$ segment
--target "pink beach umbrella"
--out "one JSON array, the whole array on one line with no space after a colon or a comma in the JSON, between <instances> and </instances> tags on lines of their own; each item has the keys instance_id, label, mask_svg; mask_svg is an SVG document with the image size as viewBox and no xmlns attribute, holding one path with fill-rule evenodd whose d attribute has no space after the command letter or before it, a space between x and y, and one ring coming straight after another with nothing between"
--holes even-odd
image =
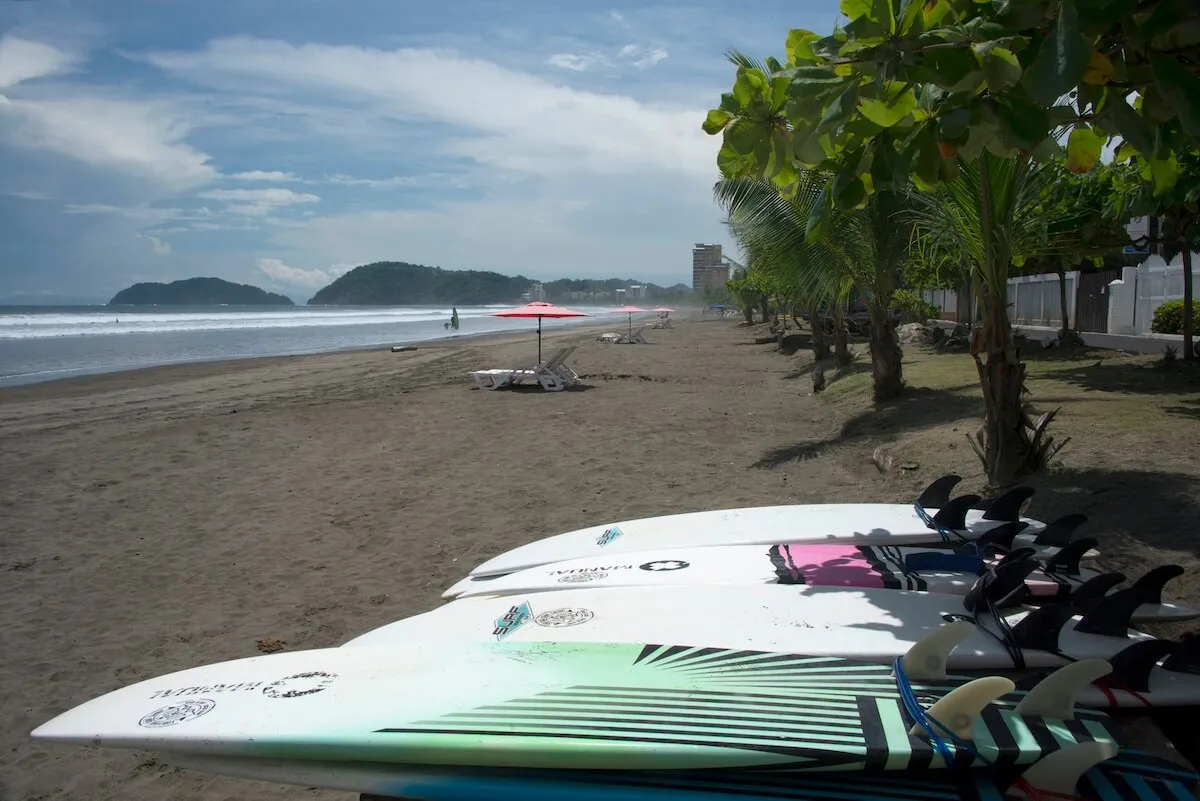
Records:
<instances>
[{"instance_id":1,"label":"pink beach umbrella","mask_svg":"<svg viewBox=\"0 0 1200 801\"><path fill-rule=\"evenodd\" d=\"M611 310L614 313L627 313L629 322L629 333L632 334L632 313L644 313L648 310L632 305L626 305L626 306Z\"/></svg>"},{"instance_id":2,"label":"pink beach umbrella","mask_svg":"<svg viewBox=\"0 0 1200 801\"><path fill-rule=\"evenodd\" d=\"M535 301L521 307L492 313L492 316L511 318L538 318L538 363L541 363L541 350L542 318L564 318L588 316L586 313L574 311L545 302Z\"/></svg>"},{"instance_id":3,"label":"pink beach umbrella","mask_svg":"<svg viewBox=\"0 0 1200 801\"><path fill-rule=\"evenodd\" d=\"M653 312L666 315L676 310L670 308L664 307L659 307L652 310Z\"/></svg>"}]
</instances>

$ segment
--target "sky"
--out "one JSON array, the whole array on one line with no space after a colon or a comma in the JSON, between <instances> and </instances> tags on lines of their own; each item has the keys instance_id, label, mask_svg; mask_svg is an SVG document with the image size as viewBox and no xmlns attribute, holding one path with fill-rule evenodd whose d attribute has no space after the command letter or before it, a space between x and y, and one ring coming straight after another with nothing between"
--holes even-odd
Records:
<instances>
[{"instance_id":1,"label":"sky","mask_svg":"<svg viewBox=\"0 0 1200 801\"><path fill-rule=\"evenodd\" d=\"M692 244L720 241L736 259L712 196L720 138L703 134L700 123L734 81L726 50L781 58L788 28L834 29L836 0L769 0L737 8L711 0L637 3L543 0L0 0L0 294L106 299L132 282L214 276L282 292L300 301L356 265L385 260L520 274L539 281L563 277L632 278L667 285L690 282Z\"/></svg>"}]
</instances>

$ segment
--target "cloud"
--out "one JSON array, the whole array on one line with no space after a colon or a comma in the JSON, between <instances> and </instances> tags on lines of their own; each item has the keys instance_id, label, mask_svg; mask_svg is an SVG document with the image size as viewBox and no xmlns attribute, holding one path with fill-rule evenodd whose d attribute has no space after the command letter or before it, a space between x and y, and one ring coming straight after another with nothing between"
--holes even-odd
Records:
<instances>
[{"instance_id":1,"label":"cloud","mask_svg":"<svg viewBox=\"0 0 1200 801\"><path fill-rule=\"evenodd\" d=\"M259 270L273 280L279 283L311 289L318 289L330 283L338 277L353 268L349 265L341 264L332 265L326 270L298 268L287 265L283 260L276 258L257 258L256 263Z\"/></svg>"},{"instance_id":2,"label":"cloud","mask_svg":"<svg viewBox=\"0 0 1200 801\"><path fill-rule=\"evenodd\" d=\"M609 15L612 20L625 27L629 27L623 15L617 10L610 10Z\"/></svg>"},{"instance_id":3,"label":"cloud","mask_svg":"<svg viewBox=\"0 0 1200 801\"><path fill-rule=\"evenodd\" d=\"M276 212L279 208L300 204L315 203L321 201L319 196L307 193L298 193L288 189L277 188L265 189L214 189L198 193L196 197L229 202L224 211L233 214L260 217Z\"/></svg>"},{"instance_id":4,"label":"cloud","mask_svg":"<svg viewBox=\"0 0 1200 801\"><path fill-rule=\"evenodd\" d=\"M285 92L304 92L310 109L323 108L324 114L375 132L395 125L411 130L413 123L441 123L454 128L438 138L443 154L467 157L497 168L548 175L581 172L641 174L648 168L690 176L707 184L716 178L715 156L721 142L700 130L704 109L645 103L626 96L577 90L488 62L443 51L419 49L383 50L363 47L315 44L295 45L280 41L238 37L215 40L196 52L160 52L142 56L162 69L190 79L262 94L265 101ZM631 56L638 61L661 59L656 51L639 51Z\"/></svg>"},{"instance_id":5,"label":"cloud","mask_svg":"<svg viewBox=\"0 0 1200 801\"><path fill-rule=\"evenodd\" d=\"M594 66L607 64L607 60L601 53L579 54L560 53L552 55L547 59L547 63L564 69L581 72L585 71Z\"/></svg>"},{"instance_id":6,"label":"cloud","mask_svg":"<svg viewBox=\"0 0 1200 801\"><path fill-rule=\"evenodd\" d=\"M158 237L153 235L139 232L136 236L150 241L154 253L160 255L169 255L172 251L170 244Z\"/></svg>"},{"instance_id":7,"label":"cloud","mask_svg":"<svg viewBox=\"0 0 1200 801\"><path fill-rule=\"evenodd\" d=\"M228 179L239 181L256 182L298 182L302 179L290 172L253 170L224 175L222 177Z\"/></svg>"},{"instance_id":8,"label":"cloud","mask_svg":"<svg viewBox=\"0 0 1200 801\"><path fill-rule=\"evenodd\" d=\"M619 55L631 61L633 66L643 69L651 67L668 58L668 51L658 48L645 48L631 43L621 48Z\"/></svg>"},{"instance_id":9,"label":"cloud","mask_svg":"<svg viewBox=\"0 0 1200 801\"><path fill-rule=\"evenodd\" d=\"M50 195L43 192L28 190L9 190L0 193L6 195L34 201L42 201L55 199Z\"/></svg>"},{"instance_id":10,"label":"cloud","mask_svg":"<svg viewBox=\"0 0 1200 801\"><path fill-rule=\"evenodd\" d=\"M77 96L66 96L49 99L23 99L10 97L8 103L0 105L0 116L9 116L16 121L11 142L23 148L53 152L95 167L116 170L157 183L168 190L182 190L207 183L217 176L209 157L182 141L190 129L181 114L167 104L106 98L81 93Z\"/></svg>"},{"instance_id":11,"label":"cloud","mask_svg":"<svg viewBox=\"0 0 1200 801\"><path fill-rule=\"evenodd\" d=\"M16 37L8 34L0 40L0 88L7 88L25 81L69 71L79 62L76 57L49 45Z\"/></svg>"},{"instance_id":12,"label":"cloud","mask_svg":"<svg viewBox=\"0 0 1200 801\"><path fill-rule=\"evenodd\" d=\"M377 179L355 178L347 175L336 174L325 176L321 182L331 184L350 186L365 186L373 188L416 187L432 180L452 180L451 176L436 174L421 177L415 176L396 176L386 179Z\"/></svg>"}]
</instances>

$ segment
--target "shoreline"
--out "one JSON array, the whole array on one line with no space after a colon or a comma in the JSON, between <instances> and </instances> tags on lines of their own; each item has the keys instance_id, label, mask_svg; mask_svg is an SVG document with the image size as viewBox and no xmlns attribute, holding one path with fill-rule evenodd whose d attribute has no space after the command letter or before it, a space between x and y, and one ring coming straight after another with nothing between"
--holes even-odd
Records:
<instances>
[{"instance_id":1,"label":"shoreline","mask_svg":"<svg viewBox=\"0 0 1200 801\"><path fill-rule=\"evenodd\" d=\"M399 340L387 345L342 347L284 354L269 354L235 357L196 358L135 367L100 368L96 370L67 376L0 385L0 403L13 393L51 384L75 391L78 382L98 382L104 379L114 379L128 383L126 376L150 374L159 371L184 370L209 366L215 371L236 370L239 365L267 365L309 358L387 352L394 346L414 346L418 351L451 346L457 344L468 345L493 341L499 344L506 337L517 339L528 336L536 342L536 329L527 332L509 330L446 335L414 340ZM611 328L607 323L585 322L542 331L543 344L551 337L570 332Z\"/></svg>"}]
</instances>

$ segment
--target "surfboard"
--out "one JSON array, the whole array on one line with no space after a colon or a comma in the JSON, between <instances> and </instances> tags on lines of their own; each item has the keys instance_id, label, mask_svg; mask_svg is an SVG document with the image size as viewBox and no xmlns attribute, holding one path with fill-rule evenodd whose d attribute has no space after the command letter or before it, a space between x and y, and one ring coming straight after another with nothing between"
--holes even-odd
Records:
<instances>
[{"instance_id":1,"label":"surfboard","mask_svg":"<svg viewBox=\"0 0 1200 801\"><path fill-rule=\"evenodd\" d=\"M871 662L889 662L950 620L969 619L964 596L901 590L763 584L572 589L513 596L482 596L456 600L434 610L391 623L350 640L343 647L400 645L425 641L582 642L685 642L720 648L806 652ZM1173 648L1177 645L1128 628L1129 605L1126 598L1107 598L1084 615L1074 615L1072 606L1061 604L1006 613L1005 617L1027 668L1060 666L1074 659L1116 659L1136 643L1147 641L1154 647ZM1139 652L1138 675L1149 674L1132 692L1089 690L1082 703L1100 706L1172 705L1200 702L1200 677L1189 672L1192 658L1175 659L1172 671L1157 665L1169 652L1163 649L1146 665L1147 652ZM949 665L956 670L1013 670L1014 656L1005 646L995 622L984 615L968 637L949 654Z\"/></svg>"},{"instance_id":2,"label":"surfboard","mask_svg":"<svg viewBox=\"0 0 1200 801\"><path fill-rule=\"evenodd\" d=\"M184 670L135 683L97 697L44 723L30 735L38 741L214 756L531 768L630 770L761 768L795 771L885 771L969 766L982 760L997 766L1029 764L1080 742L1121 745L1120 731L1104 713L1073 709L1074 686L1109 669L1104 663L1083 662L1056 673L1041 692L1015 693L1012 680L995 676L969 680L944 675L931 681L898 679L893 667L827 657L654 644L578 643L421 642L375 648L329 648L251 657ZM962 742L933 741L919 728L931 719L945 724ZM937 656L899 660L916 672ZM942 634L963 636L950 626Z\"/></svg>"},{"instance_id":3,"label":"surfboard","mask_svg":"<svg viewBox=\"0 0 1200 801\"><path fill-rule=\"evenodd\" d=\"M171 764L199 771L256 780L360 793L373 798L400 798L421 801L560 801L727 801L750 798L769 798L793 801L1001 801L1016 779L1005 773L980 769L963 772L940 770L894 772L884 776L866 773L829 775L747 771L573 771L466 768L442 769L426 766L355 762L320 762L178 755L169 759ZM1143 751L1124 748L1119 754L1089 767L1065 794L1083 801L1195 801L1194 789L1200 777L1191 769Z\"/></svg>"},{"instance_id":4,"label":"surfboard","mask_svg":"<svg viewBox=\"0 0 1200 801\"><path fill-rule=\"evenodd\" d=\"M482 581L467 582L456 598L533 593L582 587L677 586L725 584L797 584L917 590L962 595L969 591L988 567L995 566L1003 557L996 555L988 558L925 548L858 545L807 545L782 543L769 546L705 546L633 552L611 558L595 556L544 565ZM1064 601L1074 590L1103 574L1079 567L1080 556L1096 541L1081 538L1033 571L1024 581L1035 601ZM1186 605L1162 600L1160 584L1156 593L1147 588L1149 601L1138 607L1132 618L1133 622L1186 620L1200 617L1200 611ZM1182 567L1166 573L1164 582L1182 573ZM1107 592L1115 591L1117 582L1106 587Z\"/></svg>"},{"instance_id":5,"label":"surfboard","mask_svg":"<svg viewBox=\"0 0 1200 801\"><path fill-rule=\"evenodd\" d=\"M934 509L923 502L946 494L935 481L915 504L817 504L750 507L668 515L593 526L540 539L495 556L471 570L468 580L500 575L545 564L591 556L607 556L661 548L726 545L770 545L781 541L799 544L914 545L957 542L978 538L990 530L1011 524L1021 529L1013 545L1035 547L1042 556L1054 553L1048 549L1066 544L1075 528L1087 519L1085 515L1071 515L1049 524L1019 515L1020 505L1034 493L1031 488L1017 487L982 511L971 507L980 500L976 494L955 498ZM454 585L443 597L453 597Z\"/></svg>"}]
</instances>

